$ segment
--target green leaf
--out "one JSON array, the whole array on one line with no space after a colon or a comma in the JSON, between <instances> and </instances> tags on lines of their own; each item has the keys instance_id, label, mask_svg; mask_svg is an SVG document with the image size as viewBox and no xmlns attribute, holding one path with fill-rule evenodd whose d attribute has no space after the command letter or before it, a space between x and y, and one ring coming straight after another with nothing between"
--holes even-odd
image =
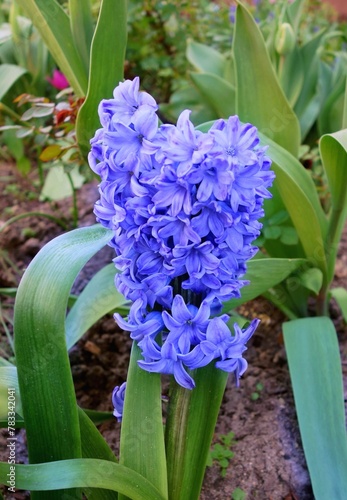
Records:
<instances>
[{"instance_id":1,"label":"green leaf","mask_svg":"<svg viewBox=\"0 0 347 500\"><path fill-rule=\"evenodd\" d=\"M224 77L227 61L226 57L211 47L191 40L187 40L187 47L186 56L188 60L199 72L204 73L213 74L222 78Z\"/></svg>"},{"instance_id":2,"label":"green leaf","mask_svg":"<svg viewBox=\"0 0 347 500\"><path fill-rule=\"evenodd\" d=\"M114 454L92 421L82 409L78 408L79 416L79 420L81 433L82 453L83 458L89 458L107 460L111 462L118 462ZM118 500L118 495L116 492L104 489L88 488L84 488L84 493L89 500Z\"/></svg>"},{"instance_id":3,"label":"green leaf","mask_svg":"<svg viewBox=\"0 0 347 500\"><path fill-rule=\"evenodd\" d=\"M82 60L76 50L74 42L72 37L69 18L63 9L56 0L16 0L19 5L35 25L60 69L64 74L78 96L84 96L87 90L87 74L83 66Z\"/></svg>"},{"instance_id":4,"label":"green leaf","mask_svg":"<svg viewBox=\"0 0 347 500\"><path fill-rule=\"evenodd\" d=\"M82 152L86 157L90 148L90 139L94 136L95 132L100 126L98 114L98 105L102 99L111 98L113 90L123 79L123 70L127 36L126 13L126 0L102 0L97 23L92 43L91 50L90 68L88 90L86 99L79 111L76 126L76 131L78 143Z\"/></svg>"},{"instance_id":5,"label":"green leaf","mask_svg":"<svg viewBox=\"0 0 347 500\"><path fill-rule=\"evenodd\" d=\"M347 291L346 289L341 287L337 287L337 288L330 289L329 293L331 297L335 299L340 309L345 322L347 322Z\"/></svg>"},{"instance_id":6,"label":"green leaf","mask_svg":"<svg viewBox=\"0 0 347 500\"><path fill-rule=\"evenodd\" d=\"M280 86L273 67L263 38L259 28L251 15L245 7L240 2L237 6L235 32L233 47L237 85L236 98L236 111L242 121L251 123L258 127L262 132L296 156L298 155L300 140L300 132L298 120L290 106Z\"/></svg>"},{"instance_id":7,"label":"green leaf","mask_svg":"<svg viewBox=\"0 0 347 500\"><path fill-rule=\"evenodd\" d=\"M318 195L312 178L299 161L283 148L266 137L259 133L263 145L268 144L269 146L267 153L274 162L272 167L276 175L275 184L279 192L294 225L305 252L306 257L311 260L314 266L320 268L325 276L327 271L327 264L325 252L324 239L327 233L327 220L320 203Z\"/></svg>"},{"instance_id":8,"label":"green leaf","mask_svg":"<svg viewBox=\"0 0 347 500\"><path fill-rule=\"evenodd\" d=\"M69 0L69 7L71 31L75 46L83 62L87 74L89 69L90 49L94 29L92 13L90 0Z\"/></svg>"},{"instance_id":9,"label":"green leaf","mask_svg":"<svg viewBox=\"0 0 347 500\"><path fill-rule=\"evenodd\" d=\"M79 229L59 236L43 247L26 270L18 288L14 314L15 349L19 384L24 418L26 425L29 459L31 463L77 458L81 456L80 432L75 394L65 339L65 315L70 289L78 273L86 262L111 239L112 233L98 225ZM58 493L56 498L61 498Z\"/></svg>"},{"instance_id":10,"label":"green leaf","mask_svg":"<svg viewBox=\"0 0 347 500\"><path fill-rule=\"evenodd\" d=\"M51 490L58 490L62 488L103 488L118 491L123 494L134 500L164 500L166 499L150 482L134 471L119 464L105 460L84 458L86 459L77 459L57 461L49 463L33 465L24 465L16 464L16 488L34 491L40 490L44 491ZM2 462L0 465L0 482L6 485L7 475L10 471L10 465ZM48 498L47 493L44 498ZM61 495L60 499L65 498ZM66 498L70 498L67 494Z\"/></svg>"},{"instance_id":11,"label":"green leaf","mask_svg":"<svg viewBox=\"0 0 347 500\"><path fill-rule=\"evenodd\" d=\"M12 64L0 64L0 101L2 99L18 79L22 76L27 73L26 69L16 65Z\"/></svg>"},{"instance_id":12,"label":"green leaf","mask_svg":"<svg viewBox=\"0 0 347 500\"><path fill-rule=\"evenodd\" d=\"M332 499L337 500L345 500L347 488L347 445L341 362L336 332L332 321L326 317L315 317L295 320L284 324L283 328L285 344L302 442L309 471L315 499L320 500Z\"/></svg>"},{"instance_id":13,"label":"green leaf","mask_svg":"<svg viewBox=\"0 0 347 500\"><path fill-rule=\"evenodd\" d=\"M40 160L44 162L53 160L54 159L58 156L59 156L62 151L62 147L61 146L57 144L52 144L54 145L50 145L45 148L44 148L39 157Z\"/></svg>"},{"instance_id":14,"label":"green leaf","mask_svg":"<svg viewBox=\"0 0 347 500\"><path fill-rule=\"evenodd\" d=\"M331 196L332 209L329 218L328 235L327 233L326 244L328 258L329 282L333 279L337 252L339 243L347 215L347 140L346 136L347 130L343 130L332 134L324 135L320 141L320 151L322 160L327 177Z\"/></svg>"},{"instance_id":15,"label":"green leaf","mask_svg":"<svg viewBox=\"0 0 347 500\"><path fill-rule=\"evenodd\" d=\"M291 259L269 258L262 258L258 259L253 259L249 261L246 275L241 279L249 280L250 284L241 289L241 298L235 299L225 302L223 309L226 311L233 309L246 302L252 300L284 280L294 271L307 263L306 259Z\"/></svg>"},{"instance_id":16,"label":"green leaf","mask_svg":"<svg viewBox=\"0 0 347 500\"><path fill-rule=\"evenodd\" d=\"M72 187L68 176L61 161L53 163L46 176L43 187L40 195L40 199L61 200L72 195ZM78 165L69 172L75 188L81 187L86 179L79 173Z\"/></svg>"},{"instance_id":17,"label":"green leaf","mask_svg":"<svg viewBox=\"0 0 347 500\"><path fill-rule=\"evenodd\" d=\"M124 306L127 302L123 295L116 290L114 282L116 271L114 264L111 263L103 268L90 280L70 311L66 319L66 339L68 350L72 347L92 325L102 317L119 307Z\"/></svg>"},{"instance_id":18,"label":"green leaf","mask_svg":"<svg viewBox=\"0 0 347 500\"><path fill-rule=\"evenodd\" d=\"M192 373L196 386L191 391L180 386L172 380L166 428L166 446L170 499L174 500L193 499L199 498L212 439L228 376L228 374L216 368L212 363L206 367L200 368Z\"/></svg>"},{"instance_id":19,"label":"green leaf","mask_svg":"<svg viewBox=\"0 0 347 500\"><path fill-rule=\"evenodd\" d=\"M318 294L322 287L323 281L323 276L321 270L316 268L312 268L308 269L304 272L300 274L299 278L301 283L304 287L318 295Z\"/></svg>"},{"instance_id":20,"label":"green leaf","mask_svg":"<svg viewBox=\"0 0 347 500\"><path fill-rule=\"evenodd\" d=\"M0 419L7 419L8 413L8 390L13 389L15 393L15 411L18 415L22 415L21 401L19 395L19 389L17 375L17 371L16 367L12 366L0 366Z\"/></svg>"},{"instance_id":21,"label":"green leaf","mask_svg":"<svg viewBox=\"0 0 347 500\"><path fill-rule=\"evenodd\" d=\"M161 383L160 374L147 372L138 366L137 361L143 359L139 348L134 341L132 348L128 374L122 422L120 446L120 463L139 473L156 487L163 497L167 498L167 477L161 400Z\"/></svg>"},{"instance_id":22,"label":"green leaf","mask_svg":"<svg viewBox=\"0 0 347 500\"><path fill-rule=\"evenodd\" d=\"M213 74L203 73L190 73L190 77L202 96L216 113L217 117L226 118L235 114L235 88L226 80Z\"/></svg>"}]
</instances>

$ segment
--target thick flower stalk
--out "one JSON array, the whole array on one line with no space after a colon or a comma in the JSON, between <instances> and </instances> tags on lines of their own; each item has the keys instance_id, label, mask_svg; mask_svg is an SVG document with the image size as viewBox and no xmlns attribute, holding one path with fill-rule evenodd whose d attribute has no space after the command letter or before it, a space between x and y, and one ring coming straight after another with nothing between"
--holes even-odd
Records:
<instances>
[{"instance_id":1,"label":"thick flower stalk","mask_svg":"<svg viewBox=\"0 0 347 500\"><path fill-rule=\"evenodd\" d=\"M137 341L144 359L138 363L145 371L172 374L180 385L188 389L194 388L194 380L189 372L213 362L222 370L235 373L237 381L248 365L242 356L246 343L256 329L259 321L254 319L244 331L235 324L233 336L226 324L229 318L225 313L215 318L222 310L223 302L240 296L240 290L247 282L241 279L246 271L246 262L258 251L251 243L260 234L263 199L271 196L267 188L271 186L274 176L264 147L260 146L256 128L250 124L242 124L237 116L216 121L207 133L196 130L189 119L190 111L186 110L181 113L176 125L166 124L158 126L157 104L149 94L139 91L139 78L118 84L112 99L102 101L98 109L102 126L91 141L90 166L101 178L99 199L95 205L95 213L98 221L115 233L111 243L116 252L115 265L121 271L116 277L116 287L133 303L127 320L116 314L117 323Z\"/></svg>"}]
</instances>

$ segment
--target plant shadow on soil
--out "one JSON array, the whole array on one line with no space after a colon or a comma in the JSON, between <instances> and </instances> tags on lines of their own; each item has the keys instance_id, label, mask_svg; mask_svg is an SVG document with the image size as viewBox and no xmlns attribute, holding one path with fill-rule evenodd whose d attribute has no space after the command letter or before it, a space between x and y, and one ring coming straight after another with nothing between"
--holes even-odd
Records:
<instances>
[{"instance_id":1,"label":"plant shadow on soil","mask_svg":"<svg viewBox=\"0 0 347 500\"><path fill-rule=\"evenodd\" d=\"M256 317L261 318L261 324L251 340L245 355L249 366L237 389L233 377L229 378L218 420L214 441L218 441L218 436L233 432L235 443L232 447L234 455L223 479L218 462L207 468L200 500L231 500L233 491L238 487L245 492L247 500L313 500L313 496L300 438L283 342L281 326L285 318L274 306L261 297L241 307L239 313L249 319ZM112 411L111 394L114 386L121 384L126 378L130 347L130 341L127 334L119 330L112 317L108 316L94 325L70 352L70 358L78 403L84 408L96 410ZM8 226L0 235L0 265L0 287L17 286L22 272L43 245L61 233L62 229L47 219L30 217L20 220ZM3 195L0 199L0 226L9 218L22 213L37 210L65 218L70 218L72 202L68 199L52 204L29 200L27 194L32 187L30 179L24 179L17 174L15 167L9 164L1 164L0 169L0 179L6 179L6 185L15 185L20 188L16 192L2 188ZM78 194L79 216L80 227L94 224L95 220L92 212L93 203L98 197L96 181L82 187ZM113 250L106 247L89 262L78 278L74 288L76 294L82 289L93 274L114 257ZM331 304L331 314L337 328L341 348L345 385L347 380L347 330L335 304ZM347 287L347 232L345 231L340 247L334 285ZM113 420L99 426L100 431L116 454L118 450L120 424ZM17 463L26 463L25 430L18 430ZM0 432L0 460L7 461L7 431L3 428ZM9 493L6 487L2 487L6 500L29 498L28 493L20 491ZM10 355L3 329L1 329L0 347L4 354ZM2 307L12 306L8 299L3 299Z\"/></svg>"}]
</instances>

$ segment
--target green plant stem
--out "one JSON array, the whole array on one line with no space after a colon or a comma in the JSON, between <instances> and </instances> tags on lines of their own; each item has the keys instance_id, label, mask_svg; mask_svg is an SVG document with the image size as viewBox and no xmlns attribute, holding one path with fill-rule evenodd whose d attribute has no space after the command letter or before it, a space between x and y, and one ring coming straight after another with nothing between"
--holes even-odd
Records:
<instances>
[{"instance_id":1,"label":"green plant stem","mask_svg":"<svg viewBox=\"0 0 347 500\"><path fill-rule=\"evenodd\" d=\"M29 123L22 120L20 115L15 112L9 107L3 103L0 103L0 111L5 113L23 126L28 128L32 128L32 127Z\"/></svg>"},{"instance_id":2,"label":"green plant stem","mask_svg":"<svg viewBox=\"0 0 347 500\"><path fill-rule=\"evenodd\" d=\"M15 216L9 219L2 225L0 229L0 233L8 226L13 223L23 218L34 216L37 217L45 217L54 222L65 230L67 230L67 225L60 219L51 215L40 212L32 211L34 212L26 212L26 213Z\"/></svg>"},{"instance_id":3,"label":"green plant stem","mask_svg":"<svg viewBox=\"0 0 347 500\"><path fill-rule=\"evenodd\" d=\"M74 185L72 177L70 173L68 172L66 172L68 179L72 189L73 210L73 227L74 229L77 228L78 224L78 215L77 196L77 191Z\"/></svg>"}]
</instances>

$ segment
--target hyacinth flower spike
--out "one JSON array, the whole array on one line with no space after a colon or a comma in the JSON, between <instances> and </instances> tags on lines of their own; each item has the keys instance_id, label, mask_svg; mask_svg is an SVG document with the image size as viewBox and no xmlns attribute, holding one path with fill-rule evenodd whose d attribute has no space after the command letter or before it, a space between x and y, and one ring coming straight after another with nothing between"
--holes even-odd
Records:
<instances>
[{"instance_id":1,"label":"hyacinth flower spike","mask_svg":"<svg viewBox=\"0 0 347 500\"><path fill-rule=\"evenodd\" d=\"M96 220L113 231L114 236L111 242L116 254L114 262L119 271L116 278L116 287L133 303L127 320L116 314L116 321L131 336L141 353L136 365L145 372L171 375L173 380L166 429L166 441L170 498L198 498L204 467L203 461L209 446L204 443L190 445L186 438L190 432L194 437L204 424L211 438L228 373L234 373L237 385L248 364L243 357L247 342L260 322L254 319L245 330L236 325L232 332L227 325L229 315L221 314L224 302L240 296L248 261L258 251L251 243L260 235L263 200L271 196L268 190L274 179L266 149L260 145L257 130L252 124L242 124L237 116L219 120L205 133L195 129L188 110L182 111L176 125L166 124L158 126L157 105L152 96L139 90L139 78L121 83L115 88L113 99L103 100L98 108L102 127L91 141L90 166L101 177L100 198L95 205ZM194 481L185 476L190 459L200 462ZM118 419L120 406L116 389L113 398ZM126 394L135 390L128 376ZM125 394L125 412L123 426L132 418L126 416L127 398Z\"/></svg>"}]
</instances>

